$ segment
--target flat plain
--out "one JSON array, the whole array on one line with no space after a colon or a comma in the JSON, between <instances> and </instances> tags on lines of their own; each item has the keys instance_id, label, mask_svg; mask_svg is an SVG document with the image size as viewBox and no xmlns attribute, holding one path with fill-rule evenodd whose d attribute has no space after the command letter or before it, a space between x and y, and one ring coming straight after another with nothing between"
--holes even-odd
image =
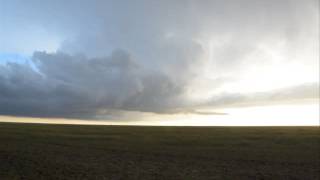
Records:
<instances>
[{"instance_id":1,"label":"flat plain","mask_svg":"<svg viewBox=\"0 0 320 180\"><path fill-rule=\"evenodd\" d=\"M0 123L0 180L29 179L100 179L173 179L177 180L198 179L312 179L320 179L320 138L319 127L164 127L130 126L100 126L68 125L25 124L11 123Z\"/></svg>"}]
</instances>

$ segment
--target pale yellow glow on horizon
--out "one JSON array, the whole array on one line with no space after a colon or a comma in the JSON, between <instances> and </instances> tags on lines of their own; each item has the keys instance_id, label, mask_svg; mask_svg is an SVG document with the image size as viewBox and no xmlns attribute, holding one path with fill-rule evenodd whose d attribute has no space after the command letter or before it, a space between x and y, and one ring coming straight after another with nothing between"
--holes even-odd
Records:
<instances>
[{"instance_id":1,"label":"pale yellow glow on horizon","mask_svg":"<svg viewBox=\"0 0 320 180\"><path fill-rule=\"evenodd\" d=\"M140 116L143 118L136 120L110 120L100 121L88 120L66 119L61 119L55 118L51 119L47 118L32 118L0 116L0 122L9 122L32 123L64 124L73 124L96 125L137 125L160 126L320 126L319 117L319 103L313 104L291 105L279 105L256 107L232 108L222 110L230 114L226 115L209 115L187 114L164 115L150 114Z\"/></svg>"},{"instance_id":2,"label":"pale yellow glow on horizon","mask_svg":"<svg viewBox=\"0 0 320 180\"><path fill-rule=\"evenodd\" d=\"M187 118L183 119L167 121L160 121L159 124L162 125L180 125L203 126L319 126L319 104L306 104L304 105L276 105L272 106L252 107L237 108L225 109L225 112L229 112L229 115L202 115L204 116L196 115L191 115Z\"/></svg>"}]
</instances>

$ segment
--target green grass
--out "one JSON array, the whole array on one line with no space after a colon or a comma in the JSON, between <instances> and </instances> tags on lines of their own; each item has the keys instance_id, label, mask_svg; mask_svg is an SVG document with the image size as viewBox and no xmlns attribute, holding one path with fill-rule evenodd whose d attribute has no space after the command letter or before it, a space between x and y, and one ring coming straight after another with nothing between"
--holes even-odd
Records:
<instances>
[{"instance_id":1,"label":"green grass","mask_svg":"<svg viewBox=\"0 0 320 180\"><path fill-rule=\"evenodd\" d=\"M106 126L54 125L4 123L0 123L0 179L116 179L231 179L320 179L320 140L319 127L152 127Z\"/></svg>"}]
</instances>

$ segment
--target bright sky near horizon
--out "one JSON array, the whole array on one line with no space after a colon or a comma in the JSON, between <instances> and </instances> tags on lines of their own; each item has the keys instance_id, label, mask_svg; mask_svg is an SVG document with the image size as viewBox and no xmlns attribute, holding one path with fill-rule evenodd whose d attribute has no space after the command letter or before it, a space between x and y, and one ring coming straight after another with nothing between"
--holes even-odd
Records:
<instances>
[{"instance_id":1,"label":"bright sky near horizon","mask_svg":"<svg viewBox=\"0 0 320 180\"><path fill-rule=\"evenodd\" d=\"M244 0L214 0L158 1L140 0L134 1L90 0L32 0L28 1L10 0L0 0L0 121L59 123L158 125L192 125L196 126L217 125L244 126L266 125L320 125L319 116L319 0L274 0L266 1Z\"/></svg>"}]
</instances>

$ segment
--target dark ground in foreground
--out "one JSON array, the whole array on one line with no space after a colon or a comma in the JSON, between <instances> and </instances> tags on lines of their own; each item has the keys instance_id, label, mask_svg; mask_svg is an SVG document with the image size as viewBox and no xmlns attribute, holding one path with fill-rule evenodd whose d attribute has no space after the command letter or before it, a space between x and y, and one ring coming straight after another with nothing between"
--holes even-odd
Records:
<instances>
[{"instance_id":1,"label":"dark ground in foreground","mask_svg":"<svg viewBox=\"0 0 320 180\"><path fill-rule=\"evenodd\" d=\"M192 179L313 179L320 179L320 140L319 127L141 127L119 126L95 126L61 125L21 124L7 123L0 123L0 179L96 179L179 179L183 180Z\"/></svg>"}]
</instances>

